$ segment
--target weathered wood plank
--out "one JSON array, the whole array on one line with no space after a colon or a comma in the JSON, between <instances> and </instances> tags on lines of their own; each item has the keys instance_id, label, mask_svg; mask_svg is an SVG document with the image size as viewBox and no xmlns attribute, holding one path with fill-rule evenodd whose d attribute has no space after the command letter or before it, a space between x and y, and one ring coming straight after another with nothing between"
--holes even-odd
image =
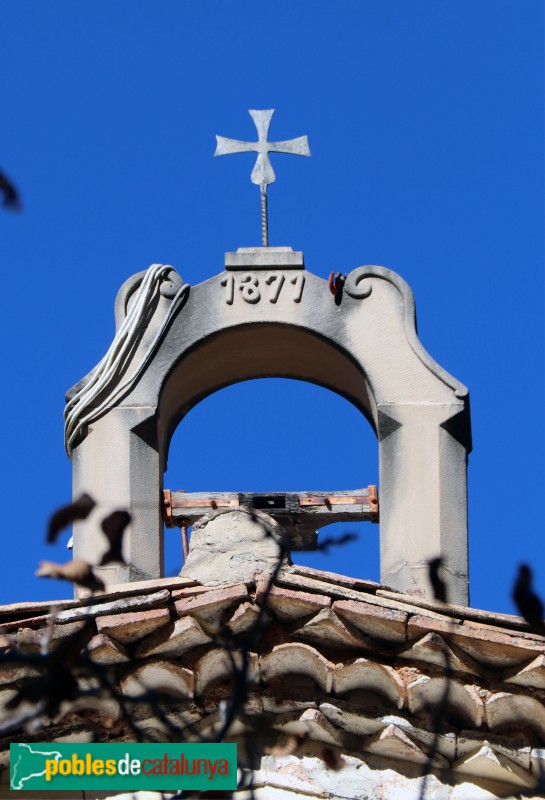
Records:
<instances>
[{"instance_id":1,"label":"weathered wood plank","mask_svg":"<svg viewBox=\"0 0 545 800\"><path fill-rule=\"evenodd\" d=\"M166 499L165 512L171 525L191 525L211 511L245 506L268 513L282 525L289 537L291 550L310 550L316 547L318 529L335 522L378 521L378 508L376 490L374 486L354 490L256 493L234 492L206 492L187 493L180 491L165 492Z\"/></svg>"}]
</instances>

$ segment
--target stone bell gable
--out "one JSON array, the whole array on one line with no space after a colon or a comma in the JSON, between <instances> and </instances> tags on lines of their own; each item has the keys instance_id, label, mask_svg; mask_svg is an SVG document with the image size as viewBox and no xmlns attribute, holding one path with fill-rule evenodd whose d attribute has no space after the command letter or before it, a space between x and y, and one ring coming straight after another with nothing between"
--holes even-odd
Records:
<instances>
[{"instance_id":1,"label":"stone bell gable","mask_svg":"<svg viewBox=\"0 0 545 800\"><path fill-rule=\"evenodd\" d=\"M86 490L105 507L127 507L133 519L125 540L126 565L103 567L100 575L108 584L160 577L162 573L163 479L171 436L183 416L207 395L238 381L264 377L294 378L319 384L349 399L365 416L377 434L380 472L380 536L381 580L401 591L425 597L428 593L427 561L441 555L454 601L464 604L468 601L466 458L471 447L468 390L431 359L417 338L413 294L403 279L391 270L371 265L351 270L332 293L327 281L305 270L302 254L287 248L245 248L226 254L224 271L196 286L187 286L172 268L154 266L154 279L141 272L123 284L116 302L119 359L111 352L108 364L100 366L93 386L93 372L69 394L70 423L67 444L72 460L75 496ZM76 557L97 563L98 515L75 525L74 548Z\"/></svg>"}]
</instances>

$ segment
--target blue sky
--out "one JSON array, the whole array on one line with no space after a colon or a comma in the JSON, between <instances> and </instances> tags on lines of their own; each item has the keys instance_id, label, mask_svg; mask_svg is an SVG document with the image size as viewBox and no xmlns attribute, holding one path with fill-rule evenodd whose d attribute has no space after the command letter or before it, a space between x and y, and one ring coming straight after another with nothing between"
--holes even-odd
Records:
<instances>
[{"instance_id":1,"label":"blue sky","mask_svg":"<svg viewBox=\"0 0 545 800\"><path fill-rule=\"evenodd\" d=\"M71 467L63 448L63 393L102 357L113 335L113 301L125 278L154 262L171 263L191 285L222 271L224 251L260 244L258 189L250 183L253 155L214 159L215 134L253 140L255 132L247 108L276 108L270 138L277 140L308 133L312 159L273 156L277 180L269 193L270 243L304 250L307 269L321 276L367 264L381 264L401 274L415 292L420 339L434 359L470 388L474 447L469 466L471 605L511 612L510 587L520 561L533 564L540 593L545 596L544 532L544 175L543 4L538 0L315 2L127 2L5 0L0 7L2 36L0 165L22 191L23 213L0 213L0 254L3 278L3 454L1 472L3 520L0 603L69 596L71 587L32 577L39 559L65 560L65 542L46 548L42 537L49 512L71 496ZM273 379L232 386L204 400L179 424L164 485L174 489L292 490L353 488L377 482L377 442L367 422L347 401L317 386ZM358 541L327 557L297 554L298 561L350 575L379 579L377 526L360 525ZM167 571L173 572L180 557L177 533L168 531Z\"/></svg>"}]
</instances>

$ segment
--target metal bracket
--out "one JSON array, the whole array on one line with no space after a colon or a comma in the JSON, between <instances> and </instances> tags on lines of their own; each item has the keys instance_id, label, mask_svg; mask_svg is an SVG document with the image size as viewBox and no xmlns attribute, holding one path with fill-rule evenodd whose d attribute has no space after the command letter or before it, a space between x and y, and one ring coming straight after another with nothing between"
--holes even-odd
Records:
<instances>
[{"instance_id":1,"label":"metal bracket","mask_svg":"<svg viewBox=\"0 0 545 800\"><path fill-rule=\"evenodd\" d=\"M375 485L368 485L368 498L371 516L371 522L375 523L379 523L379 506L377 486Z\"/></svg>"},{"instance_id":2,"label":"metal bracket","mask_svg":"<svg viewBox=\"0 0 545 800\"><path fill-rule=\"evenodd\" d=\"M172 528L176 527L176 526L173 520L172 511L172 492L167 489L163 489L163 501L162 506L163 518L166 528Z\"/></svg>"}]
</instances>

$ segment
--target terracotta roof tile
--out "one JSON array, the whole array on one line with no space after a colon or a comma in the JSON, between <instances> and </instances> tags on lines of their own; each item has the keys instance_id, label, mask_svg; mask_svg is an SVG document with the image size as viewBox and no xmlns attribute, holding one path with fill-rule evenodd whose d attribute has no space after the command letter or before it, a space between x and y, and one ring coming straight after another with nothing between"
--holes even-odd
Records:
<instances>
[{"instance_id":1,"label":"terracotta roof tile","mask_svg":"<svg viewBox=\"0 0 545 800\"><path fill-rule=\"evenodd\" d=\"M531 746L523 744L520 739L517 743L518 746L514 748L508 745L513 741L492 732L472 732L467 737L462 734L457 736L455 757L451 759L453 762L474 752L484 745L488 745L495 751L501 753L517 763L521 767L526 770L530 770L531 766Z\"/></svg>"},{"instance_id":2,"label":"terracotta roof tile","mask_svg":"<svg viewBox=\"0 0 545 800\"><path fill-rule=\"evenodd\" d=\"M195 691L197 696L201 696L207 688L216 683L223 680L230 680L233 676L234 670L233 661L236 668L241 669L242 661L239 650L231 654L224 649L216 647L201 657L195 666ZM258 677L258 658L256 654L248 653L248 665L247 682L252 684Z\"/></svg>"},{"instance_id":3,"label":"terracotta roof tile","mask_svg":"<svg viewBox=\"0 0 545 800\"><path fill-rule=\"evenodd\" d=\"M486 744L458 760L453 766L453 771L463 776L472 776L509 784L524 788L533 788L535 784L535 778L506 756L487 745Z\"/></svg>"},{"instance_id":4,"label":"terracotta roof tile","mask_svg":"<svg viewBox=\"0 0 545 800\"><path fill-rule=\"evenodd\" d=\"M292 638L299 638L314 644L328 648L353 649L360 649L364 647L369 650L375 649L373 642L367 637L362 636L357 630L351 631L331 608L325 608L291 633Z\"/></svg>"},{"instance_id":5,"label":"terracotta roof tile","mask_svg":"<svg viewBox=\"0 0 545 800\"><path fill-rule=\"evenodd\" d=\"M381 606L372 605L366 602L366 598L362 597L360 601L348 600L336 600L333 605L333 609L342 619L346 620L363 633L378 639L391 642L404 642L406 637L406 623L409 615L405 612Z\"/></svg>"},{"instance_id":6,"label":"terracotta roof tile","mask_svg":"<svg viewBox=\"0 0 545 800\"><path fill-rule=\"evenodd\" d=\"M456 625L449 639L480 663L495 669L510 667L528 660L543 652L544 648L542 643L519 635L519 631L511 632L504 630L500 632L489 630L485 627L477 627L462 625Z\"/></svg>"},{"instance_id":7,"label":"terracotta roof tile","mask_svg":"<svg viewBox=\"0 0 545 800\"><path fill-rule=\"evenodd\" d=\"M176 664L169 660L156 659L138 666L129 672L122 681L121 686L123 693L129 696L137 696L143 693L147 689L177 697L193 697L194 687L194 677L193 672Z\"/></svg>"},{"instance_id":8,"label":"terracotta roof tile","mask_svg":"<svg viewBox=\"0 0 545 800\"><path fill-rule=\"evenodd\" d=\"M364 580L357 578L353 578L301 565L293 564L286 570L294 574L316 579L328 583L342 586L360 591L370 592L373 593L380 589L387 588L378 583L368 580Z\"/></svg>"},{"instance_id":9,"label":"terracotta roof tile","mask_svg":"<svg viewBox=\"0 0 545 800\"><path fill-rule=\"evenodd\" d=\"M279 585L291 588L309 591L332 597L347 599L358 600L362 599L362 593L353 589L340 585L325 582L312 577L293 573L286 570L279 573L276 583ZM388 605L388 601L383 601L383 605ZM370 593L369 597L374 597Z\"/></svg>"},{"instance_id":10,"label":"terracotta roof tile","mask_svg":"<svg viewBox=\"0 0 545 800\"><path fill-rule=\"evenodd\" d=\"M328 719L317 709L307 709L300 714L297 712L276 717L273 723L273 727L282 731L288 734L308 736L314 741L318 741L333 746L343 746L344 742L343 732L330 723Z\"/></svg>"},{"instance_id":11,"label":"terracotta roof tile","mask_svg":"<svg viewBox=\"0 0 545 800\"><path fill-rule=\"evenodd\" d=\"M420 743L416 744L405 731L395 725L391 724L375 735L364 745L364 752L401 761L407 761L415 764L426 765L431 757L432 766L439 768L448 767L448 761L438 753L432 753L426 752L427 748Z\"/></svg>"},{"instance_id":12,"label":"terracotta roof tile","mask_svg":"<svg viewBox=\"0 0 545 800\"><path fill-rule=\"evenodd\" d=\"M158 628L170 623L170 612L166 609L149 609L145 611L129 612L109 615L98 617L96 621L99 632L107 634L117 641L125 644L137 642Z\"/></svg>"},{"instance_id":13,"label":"terracotta roof tile","mask_svg":"<svg viewBox=\"0 0 545 800\"><path fill-rule=\"evenodd\" d=\"M267 596L267 604L281 621L289 622L315 613L320 609L330 606L332 602L330 597L323 595L294 590L284 587L272 585ZM263 602L264 594L269 582L269 576L262 576L258 581L256 591L256 598L257 602Z\"/></svg>"},{"instance_id":14,"label":"terracotta roof tile","mask_svg":"<svg viewBox=\"0 0 545 800\"><path fill-rule=\"evenodd\" d=\"M317 703L316 699L300 698L302 699L285 696L279 696L278 692L272 690L268 687L261 687L261 697L264 711L277 714L297 711L302 712L304 709L317 707Z\"/></svg>"},{"instance_id":15,"label":"terracotta roof tile","mask_svg":"<svg viewBox=\"0 0 545 800\"><path fill-rule=\"evenodd\" d=\"M274 678L285 676L291 673L307 675L312 678L325 692L330 692L332 684L332 673L336 669L336 665L329 661L310 645L295 643L276 645L271 652L260 659L262 679L267 682Z\"/></svg>"},{"instance_id":16,"label":"terracotta roof tile","mask_svg":"<svg viewBox=\"0 0 545 800\"><path fill-rule=\"evenodd\" d=\"M21 628L27 628L25 629L36 628L42 626L48 621L48 615L42 615L38 616L13 620L0 624L0 634L8 634Z\"/></svg>"},{"instance_id":17,"label":"terracotta roof tile","mask_svg":"<svg viewBox=\"0 0 545 800\"><path fill-rule=\"evenodd\" d=\"M62 623L107 615L152 608L169 602L170 594L168 590L164 589L159 591L145 594L121 596L112 601L102 602L100 596L96 596L91 604L86 600L80 606L60 611L56 616L56 621Z\"/></svg>"},{"instance_id":18,"label":"terracotta roof tile","mask_svg":"<svg viewBox=\"0 0 545 800\"><path fill-rule=\"evenodd\" d=\"M437 618L427 617L416 614L409 617L407 624L407 640L410 641L417 638L420 638L430 632L437 633L440 635L450 638L454 631L458 629L461 625L461 620L446 618Z\"/></svg>"},{"instance_id":19,"label":"terracotta roof tile","mask_svg":"<svg viewBox=\"0 0 545 800\"><path fill-rule=\"evenodd\" d=\"M212 588L209 591L193 596L184 597L174 602L177 613L181 616L189 614L200 620L207 621L218 621L222 613L234 604L248 599L248 592L245 584L241 584L230 587Z\"/></svg>"},{"instance_id":20,"label":"terracotta roof tile","mask_svg":"<svg viewBox=\"0 0 545 800\"><path fill-rule=\"evenodd\" d=\"M524 665L518 665L504 672L503 679L506 682L525 687L529 687L542 690L545 690L545 654L542 653Z\"/></svg>"},{"instance_id":21,"label":"terracotta roof tile","mask_svg":"<svg viewBox=\"0 0 545 800\"><path fill-rule=\"evenodd\" d=\"M494 625L480 621L476 621L469 619L463 619L462 625L466 628L472 628L488 635L490 633L509 634L513 634L523 640L528 640L539 645L545 649L545 636L526 629L516 628L510 631L503 626ZM490 621L493 622L492 618Z\"/></svg>"},{"instance_id":22,"label":"terracotta roof tile","mask_svg":"<svg viewBox=\"0 0 545 800\"><path fill-rule=\"evenodd\" d=\"M333 691L339 696L355 689L361 689L384 695L393 705L399 709L403 708L405 696L405 687L394 668L361 657L339 667L333 674Z\"/></svg>"},{"instance_id":23,"label":"terracotta roof tile","mask_svg":"<svg viewBox=\"0 0 545 800\"><path fill-rule=\"evenodd\" d=\"M412 683L407 689L407 702L411 713L418 713L422 711L431 711L441 708L446 704L448 708L454 708L459 716L466 719L468 724L478 727L482 724L484 716L484 704L476 688L457 679L441 677L431 677L423 676Z\"/></svg>"},{"instance_id":24,"label":"terracotta roof tile","mask_svg":"<svg viewBox=\"0 0 545 800\"><path fill-rule=\"evenodd\" d=\"M485 706L486 722L491 730L506 731L521 725L531 727L540 734L541 740L545 739L545 707L536 698L520 694L513 694L506 692L498 692L488 699Z\"/></svg>"},{"instance_id":25,"label":"terracotta roof tile","mask_svg":"<svg viewBox=\"0 0 545 800\"><path fill-rule=\"evenodd\" d=\"M334 724L352 735L361 736L369 736L384 728L384 724L380 718L362 712L361 706L347 702L339 698L335 698L330 701L320 703L319 708L322 713Z\"/></svg>"},{"instance_id":26,"label":"terracotta roof tile","mask_svg":"<svg viewBox=\"0 0 545 800\"><path fill-rule=\"evenodd\" d=\"M426 747L436 751L450 762L454 761L457 756L457 737L454 732L444 733L437 733L432 727L429 730L422 726L413 724L408 720L396 720L396 724L408 733L413 741ZM383 717L383 721L387 721L389 717Z\"/></svg>"},{"instance_id":27,"label":"terracotta roof tile","mask_svg":"<svg viewBox=\"0 0 545 800\"><path fill-rule=\"evenodd\" d=\"M48 651L54 650L60 643L65 636L69 636L82 629L84 622L75 622L73 623L54 625L51 628L47 627L43 627L37 630L32 628L28 628L22 627L10 637L13 645L18 651L25 653L39 653L46 642Z\"/></svg>"},{"instance_id":28,"label":"terracotta roof tile","mask_svg":"<svg viewBox=\"0 0 545 800\"><path fill-rule=\"evenodd\" d=\"M261 611L258 606L249 602L244 602L237 607L227 623L229 630L235 635L243 633L252 628L256 623ZM270 619L271 615L265 611L263 621Z\"/></svg>"},{"instance_id":29,"label":"terracotta roof tile","mask_svg":"<svg viewBox=\"0 0 545 800\"><path fill-rule=\"evenodd\" d=\"M190 596L194 597L203 594L207 594L218 589L227 589L240 586L240 583L231 583L229 584L222 584L221 586L213 585L215 586L201 585L190 585L180 588L171 590L171 597L175 600Z\"/></svg>"},{"instance_id":30,"label":"terracotta roof tile","mask_svg":"<svg viewBox=\"0 0 545 800\"><path fill-rule=\"evenodd\" d=\"M99 633L91 639L87 646L90 658L96 663L109 665L111 664L124 663L129 661L129 657L125 648L118 643L113 641L109 636Z\"/></svg>"},{"instance_id":31,"label":"terracotta roof tile","mask_svg":"<svg viewBox=\"0 0 545 800\"><path fill-rule=\"evenodd\" d=\"M425 662L441 668L480 676L484 676L484 671L474 659L450 643L438 633L431 632L426 634L416 641L411 643L397 654L398 658Z\"/></svg>"},{"instance_id":32,"label":"terracotta roof tile","mask_svg":"<svg viewBox=\"0 0 545 800\"><path fill-rule=\"evenodd\" d=\"M183 577L165 577L141 581L137 581L129 583L111 585L107 587L107 591L99 595L106 599L115 599L116 595L121 595L125 597L150 591L154 592L163 589L169 589L173 591L189 587L198 587L197 581Z\"/></svg>"},{"instance_id":33,"label":"terracotta roof tile","mask_svg":"<svg viewBox=\"0 0 545 800\"><path fill-rule=\"evenodd\" d=\"M175 622L167 625L158 630L151 633L137 646L135 654L138 658L142 658L157 655L180 656L198 646L210 643L212 639L201 627L197 621L191 617L183 617Z\"/></svg>"},{"instance_id":34,"label":"terracotta roof tile","mask_svg":"<svg viewBox=\"0 0 545 800\"><path fill-rule=\"evenodd\" d=\"M59 609L76 606L80 603L78 599L68 599L66 600L58 600L14 603L0 606L0 619L5 616L17 616L21 618L45 614L49 612L52 608Z\"/></svg>"},{"instance_id":35,"label":"terracotta roof tile","mask_svg":"<svg viewBox=\"0 0 545 800\"><path fill-rule=\"evenodd\" d=\"M434 611L444 615L466 620L471 620L479 624L490 624L502 627L528 629L528 625L522 617L484 610L471 607L442 602L430 599L379 588L375 594L380 597L397 601L413 607L416 613L422 613L422 609Z\"/></svg>"}]
</instances>

